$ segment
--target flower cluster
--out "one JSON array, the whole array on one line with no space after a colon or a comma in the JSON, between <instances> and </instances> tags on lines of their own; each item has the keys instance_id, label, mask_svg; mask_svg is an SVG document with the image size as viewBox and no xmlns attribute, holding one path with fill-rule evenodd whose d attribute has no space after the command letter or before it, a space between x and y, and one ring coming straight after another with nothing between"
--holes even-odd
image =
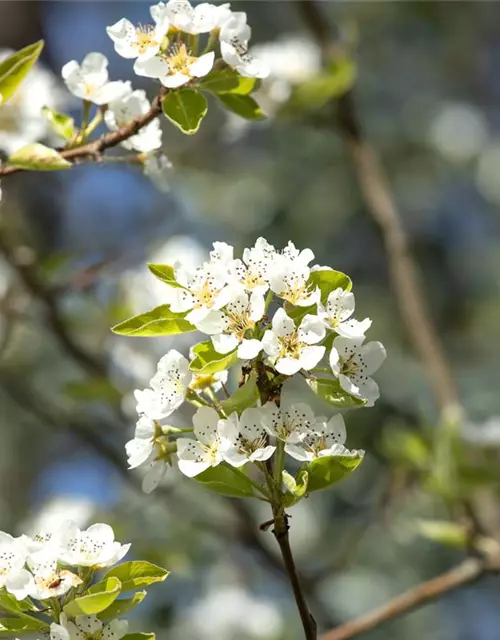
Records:
<instances>
[{"instance_id":1,"label":"flower cluster","mask_svg":"<svg viewBox=\"0 0 500 640\"><path fill-rule=\"evenodd\" d=\"M33 538L25 535L15 538L5 532L0 532L0 587L3 587L18 600L30 597L39 600L44 600L66 594L73 587L77 587L83 582L78 574L73 572L70 568L86 567L101 568L113 565L123 558L130 548L130 544L123 545L115 541L113 529L109 525L98 523L83 531L72 521L68 521L55 531L40 532Z\"/></svg>"},{"instance_id":2,"label":"flower cluster","mask_svg":"<svg viewBox=\"0 0 500 640\"><path fill-rule=\"evenodd\" d=\"M215 243L207 261L192 270L181 265L165 266L171 274L164 291L169 313L209 336L210 340L194 347L189 359L172 349L160 361L149 388L135 391L139 416L134 439L126 445L130 467L149 466L143 486L146 491L154 489L161 480L176 450L180 471L191 477L224 462L236 468L250 462L261 463L272 457L280 441L286 454L303 463L330 456L363 455L345 448L346 432L342 414L330 418L316 417L307 404L266 401L261 406L255 401L239 410L228 412L215 395L222 385L213 376L226 374L229 367L242 360L243 384L249 383L250 373L265 370L268 382L280 387L289 377L299 374L314 383L317 373L328 374L321 382L352 398L354 404L373 405L379 395L378 386L371 377L385 359L385 349L380 342L364 342L372 321L354 319L355 302L348 277L329 268L310 264L315 256L310 249L299 251L291 241L283 250L278 250L260 237L253 247L245 249L241 259L234 257L234 248L224 242ZM163 424L186 399L199 406L192 423L195 439L186 437L172 438L179 430ZM209 401L204 400L197 392L204 388L210 390ZM204 363L208 362L210 375L202 375Z\"/></svg>"}]
</instances>

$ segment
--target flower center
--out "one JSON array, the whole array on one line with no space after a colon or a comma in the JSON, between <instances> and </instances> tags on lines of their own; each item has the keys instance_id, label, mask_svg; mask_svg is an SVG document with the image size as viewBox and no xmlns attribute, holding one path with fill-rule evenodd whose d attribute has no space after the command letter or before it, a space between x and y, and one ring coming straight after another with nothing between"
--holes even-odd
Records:
<instances>
[{"instance_id":1,"label":"flower center","mask_svg":"<svg viewBox=\"0 0 500 640\"><path fill-rule=\"evenodd\" d=\"M213 289L207 281L205 281L202 286L192 293L196 300L195 304L195 308L199 308L205 306L210 308L213 304L218 291Z\"/></svg>"},{"instance_id":2,"label":"flower center","mask_svg":"<svg viewBox=\"0 0 500 640\"><path fill-rule=\"evenodd\" d=\"M350 377L354 376L359 372L361 368L361 364L355 360L355 355L352 355L347 359L343 361L342 366L342 372L345 376Z\"/></svg>"},{"instance_id":3,"label":"flower center","mask_svg":"<svg viewBox=\"0 0 500 640\"><path fill-rule=\"evenodd\" d=\"M168 66L171 73L179 73L190 76L190 66L196 59L196 57L190 55L186 45L183 43L179 43L172 46L167 57Z\"/></svg>"},{"instance_id":4,"label":"flower center","mask_svg":"<svg viewBox=\"0 0 500 640\"><path fill-rule=\"evenodd\" d=\"M248 312L239 313L230 312L226 312L227 322L227 327L226 332L235 335L240 342L244 339L246 331L254 327L255 322L250 319Z\"/></svg>"},{"instance_id":5,"label":"flower center","mask_svg":"<svg viewBox=\"0 0 500 640\"><path fill-rule=\"evenodd\" d=\"M264 433L252 440L246 438L240 434L237 438L237 444L240 452L246 455L250 455L259 449L264 447L267 443L267 435Z\"/></svg>"},{"instance_id":6,"label":"flower center","mask_svg":"<svg viewBox=\"0 0 500 640\"><path fill-rule=\"evenodd\" d=\"M278 339L280 347L279 352L279 358L287 357L291 357L295 359L299 359L301 354L302 344L299 339L298 332L296 331L291 334L283 336L279 336Z\"/></svg>"},{"instance_id":7,"label":"flower center","mask_svg":"<svg viewBox=\"0 0 500 640\"><path fill-rule=\"evenodd\" d=\"M218 459L218 452L220 444L220 440L215 440L208 445L202 445L206 453L207 462L208 460L212 464L216 463Z\"/></svg>"},{"instance_id":8,"label":"flower center","mask_svg":"<svg viewBox=\"0 0 500 640\"><path fill-rule=\"evenodd\" d=\"M138 25L135 32L136 39L135 42L135 47L140 54L143 54L148 48L153 47L159 47L160 43L155 39L155 28L151 25Z\"/></svg>"}]
</instances>

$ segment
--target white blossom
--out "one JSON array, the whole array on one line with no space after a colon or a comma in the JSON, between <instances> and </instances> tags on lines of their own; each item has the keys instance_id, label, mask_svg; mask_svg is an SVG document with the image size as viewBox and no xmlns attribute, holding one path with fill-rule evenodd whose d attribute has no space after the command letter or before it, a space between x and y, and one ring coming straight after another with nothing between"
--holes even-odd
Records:
<instances>
[{"instance_id":1,"label":"white blossom","mask_svg":"<svg viewBox=\"0 0 500 640\"><path fill-rule=\"evenodd\" d=\"M207 33L220 27L231 15L230 7L229 3L221 5L214 5L210 3L203 3L199 4L194 7L186 0L170 0L166 5L166 11L172 25L183 32L195 35L196 34Z\"/></svg>"},{"instance_id":2,"label":"white blossom","mask_svg":"<svg viewBox=\"0 0 500 640\"><path fill-rule=\"evenodd\" d=\"M248 77L263 78L267 77L269 71L267 67L261 60L253 57L249 50L248 42L251 36L251 30L247 23L247 17L245 12L234 12L224 23L220 30L220 45L222 57L226 63L234 68L240 75Z\"/></svg>"},{"instance_id":3,"label":"white blossom","mask_svg":"<svg viewBox=\"0 0 500 640\"><path fill-rule=\"evenodd\" d=\"M189 369L189 361L180 353L177 350L173 349L168 351L166 355L159 360L157 368L157 372L150 382L152 389L159 395L161 404L169 407L171 413L180 406L184 402L189 385L191 381L192 375Z\"/></svg>"},{"instance_id":4,"label":"white blossom","mask_svg":"<svg viewBox=\"0 0 500 640\"><path fill-rule=\"evenodd\" d=\"M162 2L151 7L150 12L155 24L142 25L134 26L128 19L123 18L113 25L106 28L107 33L114 43L115 51L124 58L137 58L146 59L154 56L159 52L162 42L168 31L170 25L167 12Z\"/></svg>"},{"instance_id":5,"label":"white blossom","mask_svg":"<svg viewBox=\"0 0 500 640\"><path fill-rule=\"evenodd\" d=\"M285 446L285 451L294 458L300 461L311 461L319 457L324 457L336 455L349 455L349 451L344 446L346 439L346 432L344 420L341 414L337 414L327 421L326 418L319 418L309 427L304 429L298 443L287 443Z\"/></svg>"},{"instance_id":6,"label":"white blossom","mask_svg":"<svg viewBox=\"0 0 500 640\"><path fill-rule=\"evenodd\" d=\"M161 425L156 421L143 415L138 421L136 426L134 438L126 443L125 447L128 459L129 469L144 467L147 469L142 482L142 488L145 493L151 493L160 483L163 479L167 470L168 465L168 461L165 455L164 446L168 439L164 434Z\"/></svg>"},{"instance_id":7,"label":"white blossom","mask_svg":"<svg viewBox=\"0 0 500 640\"><path fill-rule=\"evenodd\" d=\"M105 122L110 130L115 131L128 124L133 120L147 113L151 107L150 101L147 99L145 91L141 90L136 90L118 99L110 102L104 116ZM143 127L140 131L121 143L122 146L130 150L135 150L142 153L149 153L161 147L162 141L162 134L159 119L155 118L152 122Z\"/></svg>"},{"instance_id":8,"label":"white blossom","mask_svg":"<svg viewBox=\"0 0 500 640\"><path fill-rule=\"evenodd\" d=\"M50 628L50 640L119 640L128 633L128 621L115 619L104 625L102 621L95 615L91 615L87 616L83 615L76 617L74 622L68 621L66 614L61 613L59 624L53 623Z\"/></svg>"},{"instance_id":9,"label":"white blossom","mask_svg":"<svg viewBox=\"0 0 500 640\"><path fill-rule=\"evenodd\" d=\"M263 317L265 304L263 296L256 291L249 296L242 288L231 288L228 293L229 301L222 310L212 311L201 321L197 323L197 328L201 331L210 335L215 350L219 353L224 354L229 353L237 348L237 356L242 359L252 359L256 357L263 347L258 339L246 338L247 332L252 330L257 322Z\"/></svg>"},{"instance_id":10,"label":"white blossom","mask_svg":"<svg viewBox=\"0 0 500 640\"><path fill-rule=\"evenodd\" d=\"M97 105L104 105L121 98L132 91L130 82L119 81L109 82L108 69L108 60L104 55L98 52L93 52L86 55L81 64L74 60L67 63L63 66L61 73L67 87L72 94L79 98L92 102Z\"/></svg>"},{"instance_id":11,"label":"white blossom","mask_svg":"<svg viewBox=\"0 0 500 640\"><path fill-rule=\"evenodd\" d=\"M9 586L9 580L14 584L17 583L17 579L19 574L23 575L24 567L28 553L26 542L23 538L14 538L10 535L0 531L0 587Z\"/></svg>"},{"instance_id":12,"label":"white blossom","mask_svg":"<svg viewBox=\"0 0 500 640\"><path fill-rule=\"evenodd\" d=\"M178 437L177 442L178 465L182 473L189 477L193 477L206 470L210 467L214 467L220 464L223 460L222 447L222 436L220 428L221 419L215 409L203 406L199 408L193 417L194 434L198 440Z\"/></svg>"},{"instance_id":13,"label":"white blossom","mask_svg":"<svg viewBox=\"0 0 500 640\"><path fill-rule=\"evenodd\" d=\"M172 288L170 295L171 310L175 312L189 312L186 316L187 320L196 326L201 321L208 315L211 310L220 310L229 300L230 290L226 287L227 275L227 270L224 264L220 264L216 263L206 263L194 270L181 267L175 270L176 280L183 288Z\"/></svg>"},{"instance_id":14,"label":"white blossom","mask_svg":"<svg viewBox=\"0 0 500 640\"><path fill-rule=\"evenodd\" d=\"M214 64L215 56L213 51L209 52L198 57L192 55L185 43L175 43L165 55L155 57L147 59L137 59L134 65L134 70L137 75L158 79L166 88L176 88L188 83L191 79L206 76L211 70Z\"/></svg>"},{"instance_id":15,"label":"white blossom","mask_svg":"<svg viewBox=\"0 0 500 640\"><path fill-rule=\"evenodd\" d=\"M386 350L380 342L375 341L364 344L365 337L351 339L340 336L335 338L329 360L333 373L337 377L342 388L349 393L357 397L367 400L367 405L372 406L379 396L378 385L370 376L381 366L386 357Z\"/></svg>"},{"instance_id":16,"label":"white blossom","mask_svg":"<svg viewBox=\"0 0 500 640\"><path fill-rule=\"evenodd\" d=\"M311 408L306 404L301 402L297 403L293 403L283 398L280 408L272 402L268 402L262 409L262 418L263 426L269 434L283 441L287 444L298 444L303 438L305 433L312 427L315 422L314 414Z\"/></svg>"},{"instance_id":17,"label":"white blossom","mask_svg":"<svg viewBox=\"0 0 500 640\"><path fill-rule=\"evenodd\" d=\"M29 596L39 600L60 596L68 592L70 588L77 586L81 583L81 579L74 573L58 566L58 556L54 549L42 549L28 556L27 561L29 571L25 570L17 573L15 578L9 579L6 585L7 590L19 600Z\"/></svg>"},{"instance_id":18,"label":"white blossom","mask_svg":"<svg viewBox=\"0 0 500 640\"><path fill-rule=\"evenodd\" d=\"M243 260L236 259L229 263L228 267L229 271L229 281L244 287L247 291L265 294L269 287L269 281L270 275L277 253L274 247L267 242L264 238L260 237L252 248L245 248L243 252Z\"/></svg>"},{"instance_id":19,"label":"white blossom","mask_svg":"<svg viewBox=\"0 0 500 640\"><path fill-rule=\"evenodd\" d=\"M302 320L298 328L295 325L294 321L288 316L283 308L279 308L274 315L272 322L272 329L265 331L262 341L262 345L265 352L269 357L278 372L290 376L295 374L301 369L309 370L315 367L322 358L325 352L325 346L314 346L324 338L326 332L324 324L319 317L308 314Z\"/></svg>"},{"instance_id":20,"label":"white blossom","mask_svg":"<svg viewBox=\"0 0 500 640\"><path fill-rule=\"evenodd\" d=\"M225 461L238 468L248 462L265 461L273 455L276 447L269 444L269 438L263 422L263 410L258 408L246 408L239 418L236 411L227 418L220 421L219 428L222 438L222 450Z\"/></svg>"},{"instance_id":21,"label":"white blossom","mask_svg":"<svg viewBox=\"0 0 500 640\"><path fill-rule=\"evenodd\" d=\"M213 249L210 253L210 263L217 263L224 266L229 264L233 261L234 253L234 247L224 242L213 242Z\"/></svg>"},{"instance_id":22,"label":"white blossom","mask_svg":"<svg viewBox=\"0 0 500 640\"><path fill-rule=\"evenodd\" d=\"M307 263L314 258L314 254L308 249L299 252L292 243L289 243L282 253L276 257L269 272L269 279L271 290L286 301L297 306L310 306L317 303L319 299L319 290L309 284L309 279L311 271Z\"/></svg>"},{"instance_id":23,"label":"white blossom","mask_svg":"<svg viewBox=\"0 0 500 640\"><path fill-rule=\"evenodd\" d=\"M127 544L123 545L115 541L113 528L108 525L101 523L94 524L86 530L81 531L74 522L68 521L61 533L61 544L60 559L67 564L75 566L107 567L116 563L126 555L131 545Z\"/></svg>"},{"instance_id":24,"label":"white blossom","mask_svg":"<svg viewBox=\"0 0 500 640\"><path fill-rule=\"evenodd\" d=\"M337 288L328 295L326 306L318 301L318 316L324 321L327 328L331 329L341 336L348 338L357 338L362 337L371 325L371 321L368 317L362 321L350 319L355 310L355 299L353 293L346 291L341 288Z\"/></svg>"}]
</instances>

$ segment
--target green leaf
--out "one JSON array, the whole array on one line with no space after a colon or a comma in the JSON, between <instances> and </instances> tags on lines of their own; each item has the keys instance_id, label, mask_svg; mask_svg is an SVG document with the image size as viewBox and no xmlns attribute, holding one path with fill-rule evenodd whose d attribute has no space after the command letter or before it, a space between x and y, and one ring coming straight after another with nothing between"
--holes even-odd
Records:
<instances>
[{"instance_id":1,"label":"green leaf","mask_svg":"<svg viewBox=\"0 0 500 640\"><path fill-rule=\"evenodd\" d=\"M339 271L331 270L319 270L311 273L308 282L309 286L313 288L319 287L321 294L321 299L323 303L325 303L329 294L337 288L341 288L346 291L350 291L352 287L352 281L347 275Z\"/></svg>"},{"instance_id":2,"label":"green leaf","mask_svg":"<svg viewBox=\"0 0 500 640\"><path fill-rule=\"evenodd\" d=\"M308 475L308 482L307 491L311 492L325 489L341 480L351 473L359 466L363 459L363 454L360 452L353 452L353 455L342 455L319 458L303 466L301 470L307 471Z\"/></svg>"},{"instance_id":3,"label":"green leaf","mask_svg":"<svg viewBox=\"0 0 500 640\"><path fill-rule=\"evenodd\" d=\"M29 598L19 601L11 594L4 589L0 589L0 609L28 619L33 619L24 613L26 611L36 611L36 608Z\"/></svg>"},{"instance_id":4,"label":"green leaf","mask_svg":"<svg viewBox=\"0 0 500 640\"><path fill-rule=\"evenodd\" d=\"M310 110L319 109L329 101L340 97L349 91L353 86L356 79L356 75L357 71L355 63L350 59L346 58L340 58L335 61L326 69L322 72L308 80L294 87L288 104L284 110Z\"/></svg>"},{"instance_id":5,"label":"green leaf","mask_svg":"<svg viewBox=\"0 0 500 640\"><path fill-rule=\"evenodd\" d=\"M68 141L72 139L75 134L74 119L65 114L59 113L46 106L42 108L42 113L50 124L51 127L54 133Z\"/></svg>"},{"instance_id":6,"label":"green leaf","mask_svg":"<svg viewBox=\"0 0 500 640\"><path fill-rule=\"evenodd\" d=\"M117 334L121 335L137 337L148 337L172 335L194 331L197 329L185 319L186 313L175 313L171 311L169 305L161 305L153 310L140 314L122 322L112 327L112 331Z\"/></svg>"},{"instance_id":7,"label":"green leaf","mask_svg":"<svg viewBox=\"0 0 500 640\"><path fill-rule=\"evenodd\" d=\"M13 166L28 170L45 171L49 171L67 169L71 168L72 164L63 158L57 151L39 143L33 143L18 150L8 158L8 163Z\"/></svg>"},{"instance_id":8,"label":"green leaf","mask_svg":"<svg viewBox=\"0 0 500 640\"><path fill-rule=\"evenodd\" d=\"M165 283L172 287L181 288L185 288L177 282L175 278L175 272L174 267L169 265L148 263L148 268L153 275Z\"/></svg>"},{"instance_id":9,"label":"green leaf","mask_svg":"<svg viewBox=\"0 0 500 640\"><path fill-rule=\"evenodd\" d=\"M118 578L122 585L121 592L123 593L137 589L155 583L164 581L169 574L169 571L146 561L131 561L120 564L106 573L105 578Z\"/></svg>"},{"instance_id":10,"label":"green leaf","mask_svg":"<svg viewBox=\"0 0 500 640\"><path fill-rule=\"evenodd\" d=\"M24 619L16 618L0 618L0 638L9 638L12 640L14 634L16 636L27 634L31 634L38 632L47 633L49 630L49 625L40 620L33 618L29 619L23 618Z\"/></svg>"},{"instance_id":11,"label":"green leaf","mask_svg":"<svg viewBox=\"0 0 500 640\"><path fill-rule=\"evenodd\" d=\"M0 104L4 104L12 96L33 66L38 59L44 46L44 41L40 40L26 47L6 58L0 64L0 93L1 97Z\"/></svg>"},{"instance_id":12,"label":"green leaf","mask_svg":"<svg viewBox=\"0 0 500 640\"><path fill-rule=\"evenodd\" d=\"M282 473L282 477L283 483L289 494L285 496L285 506L288 507L292 506L301 500L306 495L309 477L307 470L301 469L295 478L285 470Z\"/></svg>"},{"instance_id":13,"label":"green leaf","mask_svg":"<svg viewBox=\"0 0 500 640\"><path fill-rule=\"evenodd\" d=\"M466 527L457 523L447 521L417 520L416 526L419 533L424 537L447 546L457 548L466 548L469 538Z\"/></svg>"},{"instance_id":14,"label":"green leaf","mask_svg":"<svg viewBox=\"0 0 500 640\"><path fill-rule=\"evenodd\" d=\"M353 408L364 406L367 401L354 396L342 389L338 380L334 378L308 378L307 383L314 393L315 393L325 401L338 409Z\"/></svg>"},{"instance_id":15,"label":"green leaf","mask_svg":"<svg viewBox=\"0 0 500 640\"><path fill-rule=\"evenodd\" d=\"M229 93L224 93L217 96L224 106L225 108L234 113L247 120L264 120L266 117L264 113L256 101L251 97L247 95L241 95Z\"/></svg>"},{"instance_id":16,"label":"green leaf","mask_svg":"<svg viewBox=\"0 0 500 640\"><path fill-rule=\"evenodd\" d=\"M223 408L226 415L229 415L235 411L240 415L244 409L254 406L260 397L256 379L256 374L253 370L247 381L232 394L231 397L221 402Z\"/></svg>"},{"instance_id":17,"label":"green leaf","mask_svg":"<svg viewBox=\"0 0 500 640\"><path fill-rule=\"evenodd\" d=\"M213 71L199 81L199 88L217 94L231 94L248 95L254 90L258 79L240 76L237 72L230 69L226 69L218 71Z\"/></svg>"},{"instance_id":18,"label":"green leaf","mask_svg":"<svg viewBox=\"0 0 500 640\"><path fill-rule=\"evenodd\" d=\"M194 358L190 364L190 370L197 374L213 374L230 368L237 360L237 355L235 350L227 354L220 354L216 352L211 341L211 340L198 344L193 348Z\"/></svg>"},{"instance_id":19,"label":"green leaf","mask_svg":"<svg viewBox=\"0 0 500 640\"><path fill-rule=\"evenodd\" d=\"M231 497L254 497L255 493L250 480L246 481L244 477L232 471L233 470L229 466L222 464L210 468L196 476L193 479L208 489L219 494Z\"/></svg>"},{"instance_id":20,"label":"green leaf","mask_svg":"<svg viewBox=\"0 0 500 640\"><path fill-rule=\"evenodd\" d=\"M124 636L123 636L121 640L155 640L156 636L155 633L131 633L133 634L128 634Z\"/></svg>"},{"instance_id":21,"label":"green leaf","mask_svg":"<svg viewBox=\"0 0 500 640\"><path fill-rule=\"evenodd\" d=\"M147 595L147 591L139 591L134 594L132 598L122 599L117 599L107 608L98 615L103 620L118 618L131 610L141 603Z\"/></svg>"},{"instance_id":22,"label":"green leaf","mask_svg":"<svg viewBox=\"0 0 500 640\"><path fill-rule=\"evenodd\" d=\"M87 595L78 597L64 606L63 610L68 616L91 615L100 613L109 607L116 599L120 593L122 585L118 578L105 576L103 580L94 585L87 591Z\"/></svg>"},{"instance_id":23,"label":"green leaf","mask_svg":"<svg viewBox=\"0 0 500 640\"><path fill-rule=\"evenodd\" d=\"M205 96L197 91L192 89L180 89L182 90L169 92L163 101L162 107L164 115L175 125L179 128L186 134L191 135L197 132L203 119L207 112L208 105Z\"/></svg>"}]
</instances>

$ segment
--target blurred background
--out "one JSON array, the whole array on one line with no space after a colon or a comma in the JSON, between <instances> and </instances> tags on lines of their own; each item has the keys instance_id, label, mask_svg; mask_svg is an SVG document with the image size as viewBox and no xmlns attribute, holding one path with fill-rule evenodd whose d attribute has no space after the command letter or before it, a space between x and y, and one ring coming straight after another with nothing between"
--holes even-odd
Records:
<instances>
[{"instance_id":1,"label":"blurred background","mask_svg":"<svg viewBox=\"0 0 500 640\"><path fill-rule=\"evenodd\" d=\"M433 390L403 326L391 288L381 236L366 208L342 139L333 129L316 128L308 117L278 118L276 107L288 98L291 86L318 72L320 56L294 2L232 2L233 8L248 11L255 46L278 40L287 55L273 58L274 76L262 87L260 101L273 117L254 126L225 114L213 101L198 135L189 138L165 123L163 150L173 165L154 184L135 167L118 164L79 167L67 173L20 174L3 181L0 244L0 529L18 534L70 516L82 525L102 520L114 525L119 541L132 541L132 555L161 564L173 572L166 583L151 589L146 601L131 618L132 630L155 631L159 640L298 640L303 635L272 534L259 532L258 525L270 516L262 506L219 497L193 485L173 469L161 487L148 497L141 492L139 474L127 471L124 443L132 437L136 418L132 390L147 384L161 355L175 344L169 339L121 338L110 333L110 325L162 303L162 284L147 273L145 262L201 262L214 239L228 241L240 251L262 235L278 247L292 239L298 246L312 248L318 262L349 273L354 282L358 316L374 319L369 336L385 343L389 357L377 376L382 397L375 407L347 414L348 445L368 450L361 470L331 491L313 496L292 509L291 541L313 610L322 631L369 610L409 587L456 564L465 552L420 536L422 519L461 521L456 500L472 495L490 531L500 531L498 484L500 477L500 298L500 5L495 3L327 2L320 4L334 36L348 41L358 68L356 98L362 122L385 168L419 267L431 311L458 385L465 416L452 445L457 484L437 478L442 444ZM132 63L115 55L104 28L124 16L137 23L149 20L147 2L5 2L0 3L0 45L14 50L43 37L46 43L41 66L12 104L0 107L0 148L4 157L27 140L51 140L38 114L43 103L79 116L79 107L65 92L58 75L63 64L94 50L109 56L111 79L130 79L153 96L157 88L132 75ZM499 580L493 576L362 637L389 640L496 640L500 637ZM176 338L175 347L187 354L191 336Z\"/></svg>"}]
</instances>

